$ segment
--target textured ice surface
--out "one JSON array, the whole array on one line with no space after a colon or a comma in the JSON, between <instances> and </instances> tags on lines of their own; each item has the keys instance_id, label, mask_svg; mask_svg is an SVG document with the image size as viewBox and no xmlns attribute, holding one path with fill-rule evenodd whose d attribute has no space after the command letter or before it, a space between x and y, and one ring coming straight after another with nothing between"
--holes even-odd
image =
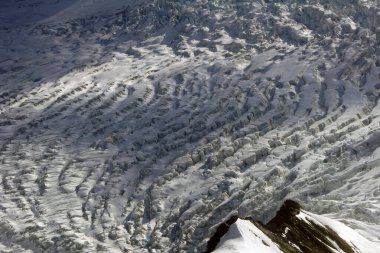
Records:
<instances>
[{"instance_id":1,"label":"textured ice surface","mask_svg":"<svg viewBox=\"0 0 380 253\"><path fill-rule=\"evenodd\" d=\"M228 216L235 213L268 222L284 199L297 199L307 210L341 220L372 241L379 242L380 234L380 128L378 97L380 90L379 10L378 1L305 1L157 1L113 1L105 6L105 1L1 1L0 8L0 51L0 249L5 251L62 252L72 251L139 252L201 252L217 226Z\"/></svg>"}]
</instances>

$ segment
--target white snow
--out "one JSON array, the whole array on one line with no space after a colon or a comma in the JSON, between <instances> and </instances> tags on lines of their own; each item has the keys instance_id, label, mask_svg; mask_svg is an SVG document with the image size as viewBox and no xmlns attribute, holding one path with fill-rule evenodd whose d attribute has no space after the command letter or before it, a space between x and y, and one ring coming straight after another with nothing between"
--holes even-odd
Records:
<instances>
[{"instance_id":1,"label":"white snow","mask_svg":"<svg viewBox=\"0 0 380 253\"><path fill-rule=\"evenodd\" d=\"M319 215L304 211L303 210L301 215L302 219L308 219L312 221L317 224L321 224L324 226L328 227L333 230L344 240L351 245L354 251L360 253L375 253L380 252L380 242L374 242L369 240L365 238L357 232L341 222Z\"/></svg>"},{"instance_id":2,"label":"white snow","mask_svg":"<svg viewBox=\"0 0 380 253\"><path fill-rule=\"evenodd\" d=\"M284 252L279 249L277 244L276 244L251 222L247 220L238 219L234 224L232 224L228 231L222 238L214 252L217 253L249 253L253 252L268 253L279 253Z\"/></svg>"}]
</instances>

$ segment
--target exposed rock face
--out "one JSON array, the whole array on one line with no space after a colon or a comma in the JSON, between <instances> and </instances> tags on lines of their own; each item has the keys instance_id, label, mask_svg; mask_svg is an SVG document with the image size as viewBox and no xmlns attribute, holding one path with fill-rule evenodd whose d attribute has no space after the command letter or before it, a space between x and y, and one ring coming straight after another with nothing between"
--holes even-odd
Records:
<instances>
[{"instance_id":1,"label":"exposed rock face","mask_svg":"<svg viewBox=\"0 0 380 253\"><path fill-rule=\"evenodd\" d=\"M332 228L326 227L308 220L300 219L297 216L302 210L300 205L296 202L289 200L287 200L277 213L275 217L264 227L282 239L285 232L285 238L281 244L285 248L297 247L294 248L302 250L300 252L311 253L335 252L335 250L342 250L347 253L355 253L354 249L337 234ZM300 250L288 249L283 252L295 252ZM286 244L290 244L291 247L285 247Z\"/></svg>"}]
</instances>

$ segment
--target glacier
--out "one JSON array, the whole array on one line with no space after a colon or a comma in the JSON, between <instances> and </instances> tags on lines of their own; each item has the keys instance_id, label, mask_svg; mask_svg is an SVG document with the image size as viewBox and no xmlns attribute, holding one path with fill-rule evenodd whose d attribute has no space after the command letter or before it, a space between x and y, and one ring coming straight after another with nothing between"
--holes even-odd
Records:
<instances>
[{"instance_id":1,"label":"glacier","mask_svg":"<svg viewBox=\"0 0 380 253\"><path fill-rule=\"evenodd\" d=\"M267 224L286 200L291 199L300 203L307 212L340 222L374 244L380 245L380 113L378 101L380 90L380 5L379 0L287 0L283 1L247 0L138 0L134 1L66 0L27 0L21 1L1 1L0 9L0 252L203 252L219 225L233 216L248 217Z\"/></svg>"}]
</instances>

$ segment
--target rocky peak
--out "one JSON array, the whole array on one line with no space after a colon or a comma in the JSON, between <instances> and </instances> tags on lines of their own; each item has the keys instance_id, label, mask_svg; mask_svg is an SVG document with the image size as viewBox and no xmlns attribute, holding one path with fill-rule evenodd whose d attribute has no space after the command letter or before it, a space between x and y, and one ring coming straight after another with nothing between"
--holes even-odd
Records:
<instances>
[{"instance_id":1,"label":"rocky peak","mask_svg":"<svg viewBox=\"0 0 380 253\"><path fill-rule=\"evenodd\" d=\"M256 221L251 218L234 216L229 219L218 227L213 237L209 240L207 249L204 253L215 252L244 252L244 245L252 244L256 248L251 248L252 251L262 252L260 247L268 247L269 252L275 252L294 253L298 252L309 253L329 253L342 252L346 253L367 252L360 248L361 242L347 240L347 234L354 232L350 229L339 222L328 219L322 216L317 215L304 211L299 203L292 200L286 200L279 210L274 218L266 224ZM260 245L260 240L264 245ZM371 242L366 242L371 246ZM358 236L361 240L365 239Z\"/></svg>"}]
</instances>

